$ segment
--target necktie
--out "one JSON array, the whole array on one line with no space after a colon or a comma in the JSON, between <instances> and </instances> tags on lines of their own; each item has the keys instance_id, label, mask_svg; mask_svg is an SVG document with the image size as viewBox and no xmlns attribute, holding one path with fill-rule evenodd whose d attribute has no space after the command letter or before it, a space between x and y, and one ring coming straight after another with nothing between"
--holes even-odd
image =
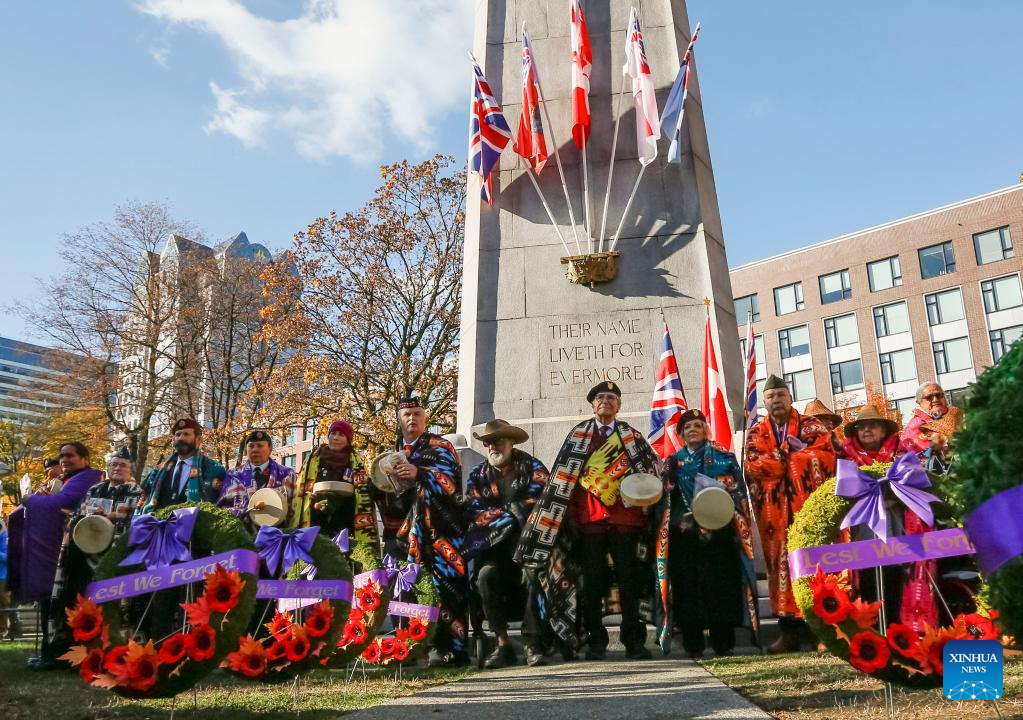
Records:
<instances>
[{"instance_id":1,"label":"necktie","mask_svg":"<svg viewBox=\"0 0 1023 720\"><path fill-rule=\"evenodd\" d=\"M612 431L611 426L603 426L599 428L599 436L601 445L606 442Z\"/></svg>"},{"instance_id":2,"label":"necktie","mask_svg":"<svg viewBox=\"0 0 1023 720\"><path fill-rule=\"evenodd\" d=\"M264 485L265 480L262 468L256 467L253 471L253 480L255 485L257 489L262 489Z\"/></svg>"},{"instance_id":3,"label":"necktie","mask_svg":"<svg viewBox=\"0 0 1023 720\"><path fill-rule=\"evenodd\" d=\"M177 494L181 495L185 493L188 473L185 471L189 466L183 461L179 461L176 477L175 485L177 490Z\"/></svg>"}]
</instances>

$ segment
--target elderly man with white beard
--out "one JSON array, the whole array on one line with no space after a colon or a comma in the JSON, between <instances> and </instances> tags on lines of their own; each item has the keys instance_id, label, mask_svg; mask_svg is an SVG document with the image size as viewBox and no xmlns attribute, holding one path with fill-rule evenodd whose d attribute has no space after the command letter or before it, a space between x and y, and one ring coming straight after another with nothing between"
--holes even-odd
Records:
<instances>
[{"instance_id":1,"label":"elderly man with white beard","mask_svg":"<svg viewBox=\"0 0 1023 720\"><path fill-rule=\"evenodd\" d=\"M513 446L529 440L528 432L500 419L486 423L482 433L472 433L484 446L486 460L473 468L466 482L465 498L472 523L463 552L467 559L472 559L483 612L497 639L497 646L485 662L486 668L498 668L517 663L516 652L508 637L508 620L522 614L522 632L525 660L530 667L545 664L541 643L538 589L525 580L521 567L515 562L514 557L520 534L533 508L543 491L549 472L542 462Z\"/></svg>"}]
</instances>

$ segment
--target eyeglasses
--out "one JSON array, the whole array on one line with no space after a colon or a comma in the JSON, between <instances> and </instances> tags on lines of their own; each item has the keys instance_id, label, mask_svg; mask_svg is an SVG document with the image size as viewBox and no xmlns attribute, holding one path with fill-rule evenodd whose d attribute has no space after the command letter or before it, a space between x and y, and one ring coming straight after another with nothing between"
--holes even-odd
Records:
<instances>
[{"instance_id":1,"label":"eyeglasses","mask_svg":"<svg viewBox=\"0 0 1023 720\"><path fill-rule=\"evenodd\" d=\"M943 392L922 396L922 399L931 402L938 400L941 400L945 398L945 394Z\"/></svg>"},{"instance_id":2,"label":"eyeglasses","mask_svg":"<svg viewBox=\"0 0 1023 720\"><path fill-rule=\"evenodd\" d=\"M618 396L612 393L602 393L595 396L595 401L610 401L617 400Z\"/></svg>"}]
</instances>

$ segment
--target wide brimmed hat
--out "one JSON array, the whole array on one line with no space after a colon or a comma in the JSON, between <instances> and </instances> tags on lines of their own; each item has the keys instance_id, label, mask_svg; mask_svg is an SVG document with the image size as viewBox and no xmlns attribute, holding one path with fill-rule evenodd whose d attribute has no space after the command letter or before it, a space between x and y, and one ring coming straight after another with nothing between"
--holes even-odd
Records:
<instances>
[{"instance_id":1,"label":"wide brimmed hat","mask_svg":"<svg viewBox=\"0 0 1023 720\"><path fill-rule=\"evenodd\" d=\"M803 414L807 415L829 422L833 428L839 426L842 421L841 417L833 412L821 401L815 398L808 403L804 409Z\"/></svg>"},{"instance_id":2,"label":"wide brimmed hat","mask_svg":"<svg viewBox=\"0 0 1023 720\"><path fill-rule=\"evenodd\" d=\"M960 429L962 425L963 415L961 408L950 406L945 414L940 418L931 420L922 424L921 429L927 431L941 434L947 438Z\"/></svg>"},{"instance_id":3,"label":"wide brimmed hat","mask_svg":"<svg viewBox=\"0 0 1023 720\"><path fill-rule=\"evenodd\" d=\"M485 424L482 433L473 432L473 437L482 442L486 442L502 438L507 438L512 440L514 445L524 442L529 439L529 434L523 429L513 425L502 419L495 419Z\"/></svg>"},{"instance_id":4,"label":"wide brimmed hat","mask_svg":"<svg viewBox=\"0 0 1023 720\"><path fill-rule=\"evenodd\" d=\"M848 437L853 437L859 424L871 421L878 422L885 426L888 436L899 431L898 423L881 415L879 411L872 405L868 404L861 408L855 419L847 423L844 427L844 434Z\"/></svg>"}]
</instances>

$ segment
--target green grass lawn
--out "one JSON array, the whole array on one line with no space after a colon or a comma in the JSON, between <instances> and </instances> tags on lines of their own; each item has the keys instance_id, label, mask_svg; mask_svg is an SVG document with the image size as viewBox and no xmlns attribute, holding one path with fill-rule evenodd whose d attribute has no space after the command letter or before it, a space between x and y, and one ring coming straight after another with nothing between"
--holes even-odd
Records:
<instances>
[{"instance_id":1,"label":"green grass lawn","mask_svg":"<svg viewBox=\"0 0 1023 720\"><path fill-rule=\"evenodd\" d=\"M333 718L344 712L365 708L436 685L462 678L468 674L467 670L448 671L404 668L402 680L397 682L394 669L373 668L365 673L357 672L351 683L346 682L348 675L343 671L318 671L302 676L297 695L292 684L270 685L242 682L218 671L202 680L194 696L199 711L232 720L281 718L311 720ZM124 700L107 691L86 686L73 671L30 672L23 665L32 648L30 643L2 643L0 647L0 717L4 720L91 720L124 719L153 720L169 718L174 703L170 700L136 701ZM186 720L192 716L193 694L189 692L177 697L176 717Z\"/></svg>"},{"instance_id":2,"label":"green grass lawn","mask_svg":"<svg viewBox=\"0 0 1023 720\"><path fill-rule=\"evenodd\" d=\"M704 666L725 683L777 718L784 720L848 720L864 718L887 718L883 693L883 684L853 669L848 663L828 654L807 653L781 656L740 656L704 661ZM940 690L914 691L895 688L896 717L900 720L998 718L994 703L976 702L954 702L944 699ZM1005 663L1005 698L998 704L1003 718L1023 718L1023 658L1007 657Z\"/></svg>"}]
</instances>

